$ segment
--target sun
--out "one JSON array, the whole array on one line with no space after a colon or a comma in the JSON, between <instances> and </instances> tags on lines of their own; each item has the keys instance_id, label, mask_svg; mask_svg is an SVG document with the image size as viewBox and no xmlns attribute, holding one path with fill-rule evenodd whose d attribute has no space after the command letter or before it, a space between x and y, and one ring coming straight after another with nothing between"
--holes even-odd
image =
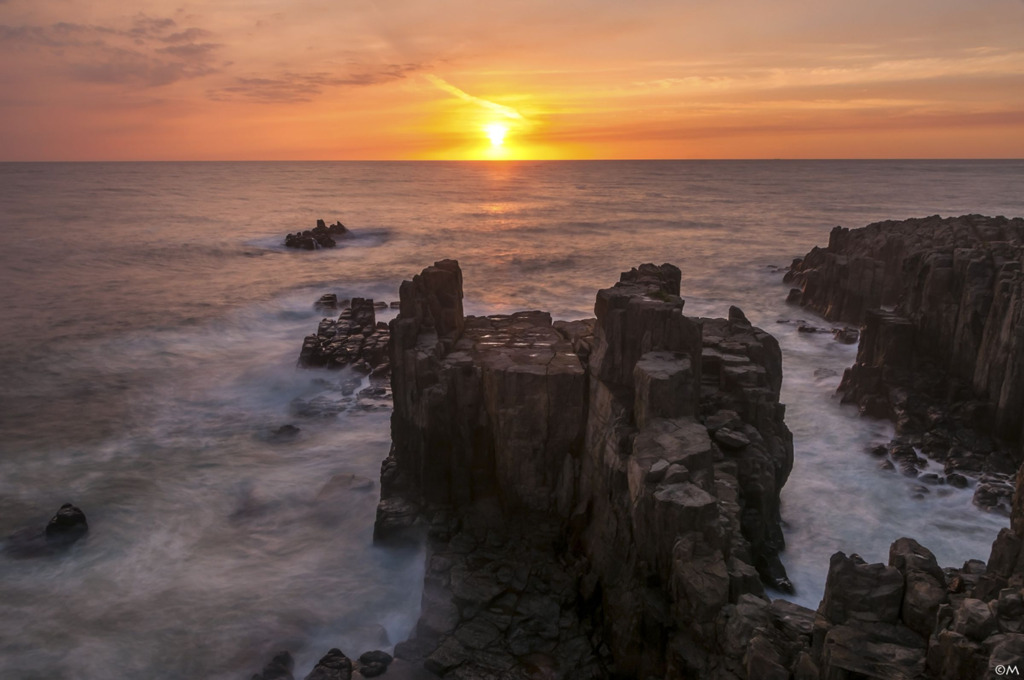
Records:
<instances>
[{"instance_id":1,"label":"sun","mask_svg":"<svg viewBox=\"0 0 1024 680\"><path fill-rule=\"evenodd\" d=\"M508 133L509 127L506 125L499 123L492 123L484 126L484 130L491 143L492 147L498 148L503 146L506 134Z\"/></svg>"}]
</instances>

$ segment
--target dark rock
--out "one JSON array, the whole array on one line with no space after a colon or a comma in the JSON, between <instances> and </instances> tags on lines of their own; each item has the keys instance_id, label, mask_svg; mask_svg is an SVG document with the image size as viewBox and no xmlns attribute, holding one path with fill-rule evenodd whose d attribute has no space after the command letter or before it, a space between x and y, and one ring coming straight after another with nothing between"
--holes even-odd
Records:
<instances>
[{"instance_id":1,"label":"dark rock","mask_svg":"<svg viewBox=\"0 0 1024 680\"><path fill-rule=\"evenodd\" d=\"M947 602L948 594L946 580L933 554L914 540L907 538L902 538L891 544L889 556L889 566L897 568L904 578L904 594L900 618L912 630L926 639L933 632L939 607Z\"/></svg>"},{"instance_id":2,"label":"dark rock","mask_svg":"<svg viewBox=\"0 0 1024 680\"><path fill-rule=\"evenodd\" d=\"M66 502L49 521L45 529L45 533L48 540L64 543L72 543L82 537L88 530L88 525L85 514L78 507Z\"/></svg>"},{"instance_id":3,"label":"dark rock","mask_svg":"<svg viewBox=\"0 0 1024 680\"><path fill-rule=\"evenodd\" d=\"M724 427L715 432L714 437L715 441L730 450L737 450L742 449L750 444L750 440L740 432Z\"/></svg>"},{"instance_id":4,"label":"dark rock","mask_svg":"<svg viewBox=\"0 0 1024 680\"><path fill-rule=\"evenodd\" d=\"M831 628L825 638L821 666L822 678L865 678L883 680L914 680L923 676L926 662L925 656L926 648L925 641L906 628L887 623L861 623L857 625L838 625Z\"/></svg>"},{"instance_id":5,"label":"dark rock","mask_svg":"<svg viewBox=\"0 0 1024 680\"><path fill-rule=\"evenodd\" d=\"M956 473L951 473L946 476L946 480L949 485L958 488L966 488L969 484L967 478L960 474Z\"/></svg>"},{"instance_id":6,"label":"dark rock","mask_svg":"<svg viewBox=\"0 0 1024 680\"><path fill-rule=\"evenodd\" d=\"M863 413L895 420L898 434L929 433L928 451L946 460L947 471L1013 470L1024 453L1024 336L1007 332L1008 325L1024 313L1024 219L967 215L955 218L936 217L876 223L855 231L837 227L831 231L828 248L816 248L794 263L785 279L801 285L800 303L833 320L863 325L856 362L847 372L840 387L844 402L857 404ZM985 490L978 502L985 507L1007 508Z\"/></svg>"},{"instance_id":7,"label":"dark rock","mask_svg":"<svg viewBox=\"0 0 1024 680\"><path fill-rule=\"evenodd\" d=\"M855 344L859 341L860 334L859 330L854 328L845 327L833 329L833 335L836 341L845 344Z\"/></svg>"},{"instance_id":8,"label":"dark rock","mask_svg":"<svg viewBox=\"0 0 1024 680\"><path fill-rule=\"evenodd\" d=\"M594 319L554 323L543 311L466 318L462 311L462 275L457 263L442 260L401 286L400 314L392 322L393 452L382 468L377 536L390 534L394 526L428 524L431 557L425 578L422 612L413 641L396 646L396 653L450 678L608 678L613 664L621 677L669 677L677 669L703 669L724 656L715 630L725 611L769 586L791 588L778 553L784 548L778 497L792 467L792 441L778 400L783 368L778 342L733 310L730 319L690 319L683 315L677 267L646 264L623 274L615 286L598 291ZM775 633L763 636L763 655L752 663L768 669L777 644L780 668L787 669L796 655ZM737 622L729 643L743 651L755 634Z\"/></svg>"},{"instance_id":9,"label":"dark rock","mask_svg":"<svg viewBox=\"0 0 1024 680\"><path fill-rule=\"evenodd\" d=\"M333 310L338 308L338 298L336 294L332 293L328 293L321 296L314 304L314 308L325 309L329 309Z\"/></svg>"},{"instance_id":10,"label":"dark rock","mask_svg":"<svg viewBox=\"0 0 1024 680\"><path fill-rule=\"evenodd\" d=\"M332 236L343 236L349 233L348 229L339 222L328 226L322 219L318 219L316 227L312 229L286 235L284 243L286 247L309 250L334 247L338 244Z\"/></svg>"},{"instance_id":11,"label":"dark rock","mask_svg":"<svg viewBox=\"0 0 1024 680\"><path fill-rule=\"evenodd\" d=\"M353 665L350 659L337 648L331 648L318 662L311 672L306 676L305 680L351 680L353 671Z\"/></svg>"},{"instance_id":12,"label":"dark rock","mask_svg":"<svg viewBox=\"0 0 1024 680\"><path fill-rule=\"evenodd\" d=\"M736 306L730 306L728 313L728 319L730 323L745 325L751 325L749 321L741 309Z\"/></svg>"},{"instance_id":13,"label":"dark rock","mask_svg":"<svg viewBox=\"0 0 1024 680\"><path fill-rule=\"evenodd\" d=\"M393 657L389 654L385 652L376 650L363 653L358 659L360 664L378 663L387 666L393 661Z\"/></svg>"},{"instance_id":14,"label":"dark rock","mask_svg":"<svg viewBox=\"0 0 1024 680\"><path fill-rule=\"evenodd\" d=\"M376 324L374 300L353 297L349 307L343 310L337 320L324 318L318 326L316 334L308 336L304 339L298 362L301 367L351 368L364 375L376 372L376 377L384 377L389 366L388 353L390 334L388 327Z\"/></svg>"},{"instance_id":15,"label":"dark rock","mask_svg":"<svg viewBox=\"0 0 1024 680\"><path fill-rule=\"evenodd\" d=\"M966 598L960 602L956 610L953 625L954 631L976 642L981 642L997 630L997 621L990 607L984 602L978 599Z\"/></svg>"},{"instance_id":16,"label":"dark rock","mask_svg":"<svg viewBox=\"0 0 1024 680\"><path fill-rule=\"evenodd\" d=\"M384 674L387 670L387 665L380 663L369 663L360 665L359 672L363 677L376 677Z\"/></svg>"},{"instance_id":17,"label":"dark rock","mask_svg":"<svg viewBox=\"0 0 1024 680\"><path fill-rule=\"evenodd\" d=\"M898 569L881 564L868 564L856 554L847 557L843 552L837 552L831 557L824 595L818 611L832 623L841 624L849 620L888 623L894 623L898 620L904 593L904 578Z\"/></svg>"},{"instance_id":18,"label":"dark rock","mask_svg":"<svg viewBox=\"0 0 1024 680\"><path fill-rule=\"evenodd\" d=\"M285 650L276 654L264 667L261 673L253 675L252 680L294 680L292 673L294 669L294 661L290 653Z\"/></svg>"},{"instance_id":19,"label":"dark rock","mask_svg":"<svg viewBox=\"0 0 1024 680\"><path fill-rule=\"evenodd\" d=\"M984 510L1010 516L1012 501L1014 490L1010 484L993 481L979 483L976 487L973 499L973 503Z\"/></svg>"}]
</instances>

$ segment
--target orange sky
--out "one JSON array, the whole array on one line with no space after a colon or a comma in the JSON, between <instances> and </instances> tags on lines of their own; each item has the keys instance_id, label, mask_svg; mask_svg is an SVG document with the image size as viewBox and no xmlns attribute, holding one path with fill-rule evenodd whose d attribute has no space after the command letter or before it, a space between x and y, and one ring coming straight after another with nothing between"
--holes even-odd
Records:
<instances>
[{"instance_id":1,"label":"orange sky","mask_svg":"<svg viewBox=\"0 0 1024 680\"><path fill-rule=\"evenodd\" d=\"M0 0L0 160L620 158L753 158L1024 157L1024 0L770 0L522 0L482 3L475 0L220 0L198 3L145 0L128 4L108 0ZM505 127L502 145L491 143L486 126Z\"/></svg>"}]
</instances>

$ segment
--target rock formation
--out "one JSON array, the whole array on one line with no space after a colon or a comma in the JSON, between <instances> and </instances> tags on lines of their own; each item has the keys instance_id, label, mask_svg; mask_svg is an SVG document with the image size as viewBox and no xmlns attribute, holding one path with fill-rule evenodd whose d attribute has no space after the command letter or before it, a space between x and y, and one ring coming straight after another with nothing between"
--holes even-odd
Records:
<instances>
[{"instance_id":1,"label":"rock formation","mask_svg":"<svg viewBox=\"0 0 1024 680\"><path fill-rule=\"evenodd\" d=\"M825 594L815 620L806 678L932 678L947 680L1020 674L1024 647L1024 467L1017 471L1015 488L1005 479L1021 459L1024 404L1021 400L1022 322L1021 265L1024 261L1024 220L970 216L951 219L931 218L874 224L860 230L833 229L827 249L816 248L793 264L785 279L801 284L789 297L831 319L863 324L856 365L846 372L840 390L865 413L895 419L898 437L877 453L890 457L904 474L917 475L925 454L946 463L945 482L964 487L968 482L956 469L979 477L974 498L978 505L1005 509L1012 525L998 534L987 563L971 559L958 569L940 569L932 553L912 539L902 537L891 546L888 565L867 565L857 556L838 553L832 557Z\"/></svg>"},{"instance_id":2,"label":"rock formation","mask_svg":"<svg viewBox=\"0 0 1024 680\"><path fill-rule=\"evenodd\" d=\"M304 339L298 362L301 367L313 367L341 368L349 366L358 372L365 374L373 372L376 376L385 376L388 370L388 346L390 334L387 324L376 321L375 306L373 299L353 298L337 319L325 318L320 322L316 334L308 336Z\"/></svg>"},{"instance_id":3,"label":"rock formation","mask_svg":"<svg viewBox=\"0 0 1024 680\"><path fill-rule=\"evenodd\" d=\"M899 446L911 447L946 465L946 473L961 472L981 477L976 503L1009 513L1010 476L1024 457L1024 272L1024 219L971 215L955 218L934 217L873 224L857 230L833 228L827 248L815 248L793 263L785 279L801 286L790 293L790 299L831 319L863 325L856 364L847 371L840 388L845 401L858 404L863 413L895 420Z\"/></svg>"},{"instance_id":4,"label":"rock formation","mask_svg":"<svg viewBox=\"0 0 1024 680\"><path fill-rule=\"evenodd\" d=\"M309 250L316 250L322 248L334 248L337 244L334 237L343 236L351 232L339 221L329 226L322 219L318 219L316 227L311 230L306 230L287 235L284 242L285 247Z\"/></svg>"},{"instance_id":5,"label":"rock formation","mask_svg":"<svg viewBox=\"0 0 1024 680\"><path fill-rule=\"evenodd\" d=\"M779 344L733 308L727 320L684 317L678 268L643 264L597 295L594 320L552 323L549 314L534 311L484 317L464 317L460 266L442 260L401 286L400 314L392 323L393 449L382 467L382 495L374 536L382 541L403 537L418 523L429 527L430 547L421 618L412 639L396 647L396 656L420 662L434 674L448 678L553 678L658 677L767 678L798 663L795 647L809 649L813 613L788 603L769 604L761 584L790 589L777 553L783 548L778 495L792 467L792 442L778 398L782 377Z\"/></svg>"}]
</instances>

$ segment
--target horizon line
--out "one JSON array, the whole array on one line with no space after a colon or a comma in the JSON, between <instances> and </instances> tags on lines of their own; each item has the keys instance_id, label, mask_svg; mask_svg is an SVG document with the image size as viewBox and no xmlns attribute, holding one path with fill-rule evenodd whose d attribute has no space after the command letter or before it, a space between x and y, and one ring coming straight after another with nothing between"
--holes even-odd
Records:
<instances>
[{"instance_id":1,"label":"horizon line","mask_svg":"<svg viewBox=\"0 0 1024 680\"><path fill-rule=\"evenodd\" d=\"M796 158L782 157L766 158L627 158L557 159L228 159L64 159L0 160L0 164L69 163L429 163L478 163L487 164L510 163L577 163L600 162L824 162L837 161L852 162L891 161L938 162L961 161L1024 161L1024 157L980 157L830 157Z\"/></svg>"}]
</instances>

